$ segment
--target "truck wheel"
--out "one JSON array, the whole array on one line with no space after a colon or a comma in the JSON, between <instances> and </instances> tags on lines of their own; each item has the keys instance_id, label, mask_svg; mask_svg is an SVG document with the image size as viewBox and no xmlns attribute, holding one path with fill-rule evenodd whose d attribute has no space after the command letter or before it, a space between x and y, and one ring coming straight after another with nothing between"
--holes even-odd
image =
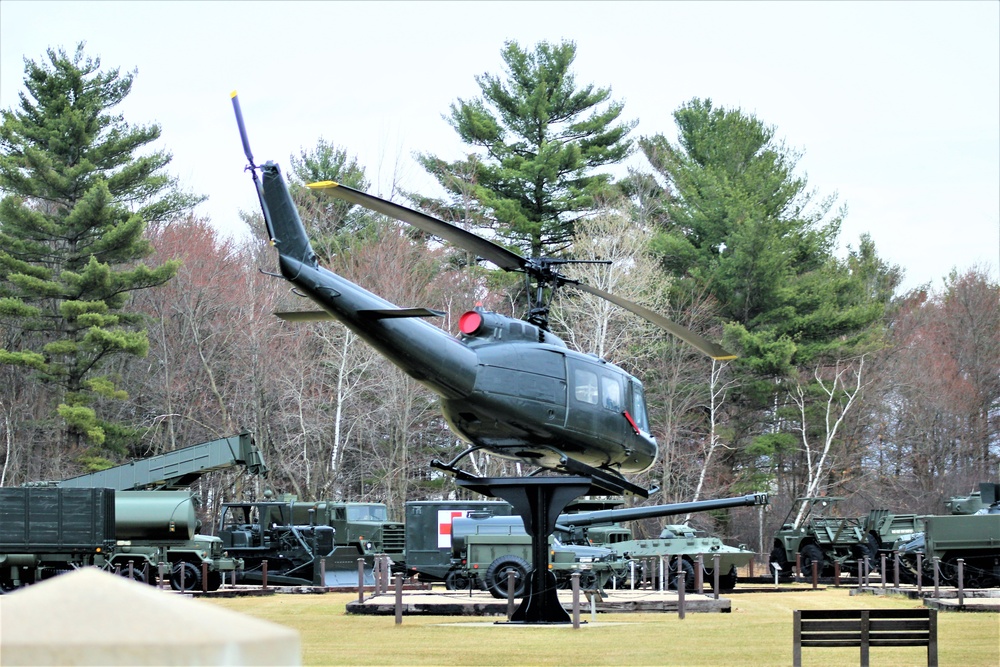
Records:
<instances>
[{"instance_id":1,"label":"truck wheel","mask_svg":"<svg viewBox=\"0 0 1000 667\"><path fill-rule=\"evenodd\" d=\"M514 597L522 597L525 591L527 574L530 568L527 562L519 557L511 555L499 557L491 563L486 573L486 585L491 595L499 599L507 599L507 570L512 569L514 573Z\"/></svg>"},{"instance_id":2,"label":"truck wheel","mask_svg":"<svg viewBox=\"0 0 1000 667\"><path fill-rule=\"evenodd\" d=\"M823 553L817 545L811 543L802 547L800 552L801 556L801 563L804 577L812 577L812 562L817 562L817 570L819 575L823 575Z\"/></svg>"},{"instance_id":3,"label":"truck wheel","mask_svg":"<svg viewBox=\"0 0 1000 667\"><path fill-rule=\"evenodd\" d=\"M178 561L172 565L170 578L171 586L174 590L181 591L181 572L184 571L184 586L183 590L186 592L200 590L201 586L201 575L200 568L188 561Z\"/></svg>"},{"instance_id":4,"label":"truck wheel","mask_svg":"<svg viewBox=\"0 0 1000 667\"><path fill-rule=\"evenodd\" d=\"M132 580L143 583L147 583L144 573L143 565L139 564L133 563ZM123 562L119 561L114 564L119 568L119 575L128 579L129 577L129 573L128 562Z\"/></svg>"},{"instance_id":5,"label":"truck wheel","mask_svg":"<svg viewBox=\"0 0 1000 667\"><path fill-rule=\"evenodd\" d=\"M221 586L223 582L223 576L221 572L217 571L210 571L208 574L208 583L207 587L209 591L214 591L218 590Z\"/></svg>"},{"instance_id":6,"label":"truck wheel","mask_svg":"<svg viewBox=\"0 0 1000 667\"><path fill-rule=\"evenodd\" d=\"M448 572L445 578L445 582L447 590L468 590L470 585L470 577L465 573L460 570L456 569Z\"/></svg>"}]
</instances>

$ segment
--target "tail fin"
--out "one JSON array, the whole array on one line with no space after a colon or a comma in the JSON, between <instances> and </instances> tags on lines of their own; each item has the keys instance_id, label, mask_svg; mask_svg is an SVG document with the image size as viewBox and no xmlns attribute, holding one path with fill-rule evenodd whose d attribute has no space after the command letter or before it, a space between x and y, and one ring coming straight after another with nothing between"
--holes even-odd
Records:
<instances>
[{"instance_id":1,"label":"tail fin","mask_svg":"<svg viewBox=\"0 0 1000 667\"><path fill-rule=\"evenodd\" d=\"M277 165L272 162L268 162L261 167L263 178L263 203L264 213L268 218L268 228L272 235L272 242L281 256L289 257L308 265L316 265L317 261L300 217Z\"/></svg>"}]
</instances>

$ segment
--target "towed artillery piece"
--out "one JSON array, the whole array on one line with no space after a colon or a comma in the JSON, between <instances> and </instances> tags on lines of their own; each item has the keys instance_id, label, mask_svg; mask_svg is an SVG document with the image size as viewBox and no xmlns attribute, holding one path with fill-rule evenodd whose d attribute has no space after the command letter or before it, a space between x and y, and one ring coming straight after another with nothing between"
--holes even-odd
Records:
<instances>
[{"instance_id":1,"label":"towed artillery piece","mask_svg":"<svg viewBox=\"0 0 1000 667\"><path fill-rule=\"evenodd\" d=\"M631 531L621 526L621 522L719 509L767 504L767 494L752 494L739 497L641 507L564 513L557 518L555 531L550 541L550 567L558 584L565 584L574 571L581 571L581 585L588 588L602 588L610 578L626 576L634 559L680 556L692 567L697 554L725 553L724 570L731 578L724 581L735 585L735 567L744 565L754 556L750 550L725 547L718 538L693 537L691 528L674 526L660 540L633 540ZM518 582L526 576L532 565L527 546L530 542L520 517L473 515L452 522L452 568L445 580L449 588L464 588L473 584L490 591L496 597L506 598L506 584L498 577L509 568L513 568ZM693 574L686 586L693 584Z\"/></svg>"}]
</instances>

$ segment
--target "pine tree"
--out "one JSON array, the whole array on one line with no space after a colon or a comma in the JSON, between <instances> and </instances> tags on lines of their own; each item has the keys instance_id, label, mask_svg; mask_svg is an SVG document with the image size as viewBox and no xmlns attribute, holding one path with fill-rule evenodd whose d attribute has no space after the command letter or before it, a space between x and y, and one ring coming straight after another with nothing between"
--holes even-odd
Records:
<instances>
[{"instance_id":1,"label":"pine tree","mask_svg":"<svg viewBox=\"0 0 1000 667\"><path fill-rule=\"evenodd\" d=\"M627 136L636 122L619 122L624 104L610 101L611 90L589 84L578 88L571 68L577 52L573 41L554 45L543 41L529 52L513 41L508 41L502 52L507 77L485 74L475 77L483 97L468 101L460 99L452 105L449 121L464 142L479 152L452 164L427 153L417 158L452 196L448 203L417 199L416 204L443 216L493 227L500 236L534 257L566 248L572 241L575 220L595 209L595 198L610 187L611 175L593 170L622 161L632 148Z\"/></svg>"},{"instance_id":2,"label":"pine tree","mask_svg":"<svg viewBox=\"0 0 1000 667\"><path fill-rule=\"evenodd\" d=\"M51 389L56 413L62 418L68 447L76 453L83 444L115 447L114 437L122 428L98 417L96 407L103 399L121 400L127 396L102 369L117 355L145 356L149 344L139 315L128 310L129 293L165 283L176 273L178 262L166 262L152 269L138 261L152 251L143 233L147 223L163 223L188 211L202 199L179 191L175 179L163 172L172 155L162 150L143 150L160 136L159 125L132 126L112 110L129 94L135 74L100 69L100 59L85 56L82 42L71 57L63 49L47 51L47 62L25 61L25 90L20 95L20 110L3 110L0 131L0 295L0 323L9 333L0 350L0 363L35 369L35 377Z\"/></svg>"}]
</instances>

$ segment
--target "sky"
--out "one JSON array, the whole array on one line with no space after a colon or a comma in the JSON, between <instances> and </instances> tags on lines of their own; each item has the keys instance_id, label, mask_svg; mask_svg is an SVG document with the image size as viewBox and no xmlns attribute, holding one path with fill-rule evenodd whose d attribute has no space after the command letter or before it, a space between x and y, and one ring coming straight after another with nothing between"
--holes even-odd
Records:
<instances>
[{"instance_id":1,"label":"sky","mask_svg":"<svg viewBox=\"0 0 1000 667\"><path fill-rule=\"evenodd\" d=\"M842 226L840 254L870 233L882 258L905 269L904 290L927 284L938 290L951 269L986 268L996 280L1000 266L1000 2L472 2L55 2L0 0L0 109L17 110L24 77L24 58L43 62L47 47L73 49L80 40L105 69L138 70L131 93L118 109L131 124L159 123L163 134L156 146L173 153L169 170L187 190L210 197L197 211L227 234L243 233L238 211L258 210L229 97L238 91L256 163L273 160L287 168L290 156L315 147L320 137L343 148L365 168L374 193L387 197L401 189L436 196L442 191L412 158L416 151L455 161L470 152L444 118L453 102L480 96L476 75L504 73L501 50L508 39L530 48L541 41L577 43L576 84L611 88L611 98L625 103L624 118L639 120L632 137L663 135L675 142L674 110L696 97L752 115L772 127L787 147L801 152L797 170L819 197L834 196L847 212ZM648 170L646 159L636 154L629 165Z\"/></svg>"}]
</instances>

